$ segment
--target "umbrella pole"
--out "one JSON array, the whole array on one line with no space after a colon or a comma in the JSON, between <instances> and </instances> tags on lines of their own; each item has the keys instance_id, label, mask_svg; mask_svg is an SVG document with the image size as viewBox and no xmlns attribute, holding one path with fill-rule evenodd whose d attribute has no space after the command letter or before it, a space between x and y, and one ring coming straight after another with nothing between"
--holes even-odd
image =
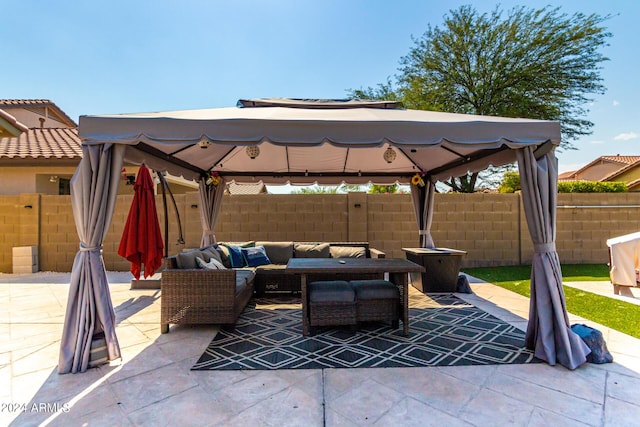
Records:
<instances>
[{"instance_id":1,"label":"umbrella pole","mask_svg":"<svg viewBox=\"0 0 640 427\"><path fill-rule=\"evenodd\" d=\"M164 182L164 178L160 172L156 171L156 173L160 180L162 185L163 211L164 209L164 255L166 259L168 256L168 217L167 204L165 187Z\"/></svg>"},{"instance_id":2,"label":"umbrella pole","mask_svg":"<svg viewBox=\"0 0 640 427\"><path fill-rule=\"evenodd\" d=\"M158 173L158 176L162 183L163 187L163 195L165 218L165 253L168 253L167 245L168 239L167 235L168 233L167 210L166 196L165 189L168 190L170 196L173 204L178 224L178 229L179 235L178 240L178 244L184 244L184 240L182 232L182 227L181 220L177 204L174 197L172 192L164 176L162 173Z\"/></svg>"}]
</instances>

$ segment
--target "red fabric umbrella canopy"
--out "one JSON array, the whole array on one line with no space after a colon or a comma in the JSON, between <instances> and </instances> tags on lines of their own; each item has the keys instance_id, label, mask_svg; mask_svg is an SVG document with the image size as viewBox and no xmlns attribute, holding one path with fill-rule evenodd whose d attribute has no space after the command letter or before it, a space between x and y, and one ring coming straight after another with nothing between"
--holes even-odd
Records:
<instances>
[{"instance_id":1,"label":"red fabric umbrella canopy","mask_svg":"<svg viewBox=\"0 0 640 427\"><path fill-rule=\"evenodd\" d=\"M131 271L136 279L140 278L142 264L144 264L144 277L152 276L161 265L164 245L158 221L152 178L147 167L142 164L134 185L134 196L117 253L131 262Z\"/></svg>"}]
</instances>

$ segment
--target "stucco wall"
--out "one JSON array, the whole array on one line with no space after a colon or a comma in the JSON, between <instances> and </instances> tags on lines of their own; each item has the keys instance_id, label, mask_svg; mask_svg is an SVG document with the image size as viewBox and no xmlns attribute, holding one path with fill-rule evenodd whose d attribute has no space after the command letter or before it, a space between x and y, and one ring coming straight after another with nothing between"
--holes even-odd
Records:
<instances>
[{"instance_id":1,"label":"stucco wall","mask_svg":"<svg viewBox=\"0 0 640 427\"><path fill-rule=\"evenodd\" d=\"M410 195L351 193L347 195L290 195L224 196L216 237L221 241L270 240L313 241L369 241L372 247L385 251L389 257L404 257L403 247L415 247L418 243L418 233ZM529 263L532 255L532 246L519 194L436 194L432 233L437 246L465 250L469 252L463 259L463 266L516 265ZM10 273L12 269L12 246L39 246L40 271L70 271L79 244L71 209L70 196L23 194L16 196L0 196L0 272ZM640 230L640 193L623 193L618 194L560 194L558 198L557 225L557 248L562 263L608 263L606 239ZM184 248L199 246L201 231L197 192L175 195L183 227L185 244L178 244L178 230L173 205L168 206L169 230L169 253L176 253ZM132 195L119 195L112 223L104 244L105 265L111 270L128 270L129 264L116 253L132 199ZM164 214L162 198L159 194L156 198L161 229L164 234Z\"/></svg>"}]
</instances>

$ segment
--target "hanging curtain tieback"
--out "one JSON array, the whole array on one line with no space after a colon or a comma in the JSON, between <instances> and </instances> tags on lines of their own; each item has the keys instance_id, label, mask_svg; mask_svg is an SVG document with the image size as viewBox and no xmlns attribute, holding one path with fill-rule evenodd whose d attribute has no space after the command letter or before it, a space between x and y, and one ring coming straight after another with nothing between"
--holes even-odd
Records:
<instances>
[{"instance_id":1,"label":"hanging curtain tieback","mask_svg":"<svg viewBox=\"0 0 640 427\"><path fill-rule=\"evenodd\" d=\"M213 231L210 229L203 229L203 233L208 234L213 234Z\"/></svg>"},{"instance_id":2,"label":"hanging curtain tieback","mask_svg":"<svg viewBox=\"0 0 640 427\"><path fill-rule=\"evenodd\" d=\"M79 250L82 252L100 252L103 248L103 246L101 245L93 247L86 246L85 244L81 242L80 245Z\"/></svg>"},{"instance_id":3,"label":"hanging curtain tieback","mask_svg":"<svg viewBox=\"0 0 640 427\"><path fill-rule=\"evenodd\" d=\"M419 235L428 235L429 233L429 231L427 230L419 230Z\"/></svg>"},{"instance_id":4,"label":"hanging curtain tieback","mask_svg":"<svg viewBox=\"0 0 640 427\"><path fill-rule=\"evenodd\" d=\"M537 253L555 252L556 251L556 247L555 243L541 243L537 244L534 244L534 252Z\"/></svg>"}]
</instances>

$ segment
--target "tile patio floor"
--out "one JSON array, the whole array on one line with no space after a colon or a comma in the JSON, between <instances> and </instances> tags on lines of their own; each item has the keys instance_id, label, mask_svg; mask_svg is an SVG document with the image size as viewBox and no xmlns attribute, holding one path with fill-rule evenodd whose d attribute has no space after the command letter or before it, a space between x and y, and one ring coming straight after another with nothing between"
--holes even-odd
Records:
<instances>
[{"instance_id":1,"label":"tile patio floor","mask_svg":"<svg viewBox=\"0 0 640 427\"><path fill-rule=\"evenodd\" d=\"M32 275L0 275L0 425L107 426L348 426L370 425L391 426L636 426L640 424L640 341L597 324L615 358L614 364L600 365L586 364L575 371L543 364L457 367L254 371L189 371L191 367L212 339L217 327L173 327L169 334L161 335L159 325L159 290L129 290L129 273L110 273L112 299L117 315L117 330L124 361L73 375L57 375L56 368L68 288L68 273L39 273ZM525 328L528 311L528 299L487 283L472 283L474 295L459 294L463 299L520 328ZM585 321L571 315L571 323ZM15 411L24 405L27 412Z\"/></svg>"}]
</instances>

